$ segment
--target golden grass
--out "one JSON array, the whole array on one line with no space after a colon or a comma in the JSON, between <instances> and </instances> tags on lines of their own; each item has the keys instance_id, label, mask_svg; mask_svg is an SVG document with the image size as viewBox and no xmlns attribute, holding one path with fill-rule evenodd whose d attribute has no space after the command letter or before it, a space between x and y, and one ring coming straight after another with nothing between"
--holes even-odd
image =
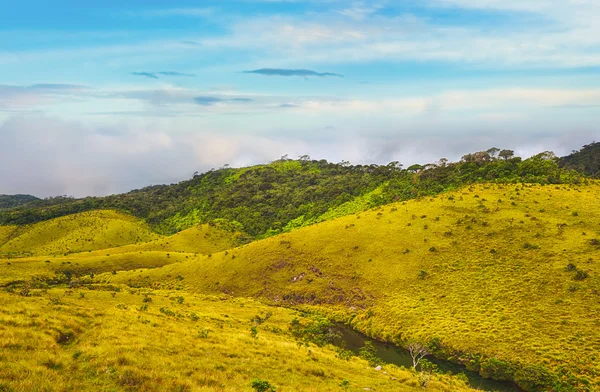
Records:
<instances>
[{"instance_id":1,"label":"golden grass","mask_svg":"<svg viewBox=\"0 0 600 392\"><path fill-rule=\"evenodd\" d=\"M206 255L235 247L238 243L238 237L239 233L234 233L207 225L198 225L167 237L161 237L145 243L138 243L109 250L111 254L117 253L157 251L164 252L195 253Z\"/></svg>"},{"instance_id":2,"label":"golden grass","mask_svg":"<svg viewBox=\"0 0 600 392\"><path fill-rule=\"evenodd\" d=\"M9 240L11 235L17 228L16 226L0 226L0 246Z\"/></svg>"},{"instance_id":3,"label":"golden grass","mask_svg":"<svg viewBox=\"0 0 600 392\"><path fill-rule=\"evenodd\" d=\"M497 358L522 367L541 365L556 373L579 377L571 382L582 390L594 390L600 386L600 247L590 241L600 237L600 184L593 183L586 186L480 185L436 197L396 204L302 229L206 257L200 257L148 271L104 276L105 281L172 288L178 285L189 291L259 297L275 302L314 305L323 311L340 313L362 332L385 340L438 338L447 354L477 370L484 358ZM590 274L584 280L574 280L578 270ZM569 272L569 264L577 267Z\"/></svg>"},{"instance_id":4,"label":"golden grass","mask_svg":"<svg viewBox=\"0 0 600 392\"><path fill-rule=\"evenodd\" d=\"M382 371L374 371L365 361L355 357L349 361L338 359L332 348L298 348L287 330L291 320L299 315L291 310L264 305L248 299L187 294L181 291L122 290L118 287L91 286L87 289L68 289L32 290L28 298L0 291L0 391L251 391L251 380L258 378L269 381L281 391L341 391L340 381L350 380L350 391L363 391L365 387L375 391L409 391L418 389L418 374L387 364ZM433 391L468 391L463 382L455 378L440 375L434 377L427 390ZM257 337L253 338L250 332L254 315L265 316L269 311L273 315L258 327Z\"/></svg>"},{"instance_id":5,"label":"golden grass","mask_svg":"<svg viewBox=\"0 0 600 392\"><path fill-rule=\"evenodd\" d=\"M50 255L70 253L109 248L130 244L150 241L160 237L151 231L149 227L140 220L128 215L112 211L99 210L71 215L30 225L19 227L6 242L1 241L5 228L0 231L0 254L31 255Z\"/></svg>"}]
</instances>

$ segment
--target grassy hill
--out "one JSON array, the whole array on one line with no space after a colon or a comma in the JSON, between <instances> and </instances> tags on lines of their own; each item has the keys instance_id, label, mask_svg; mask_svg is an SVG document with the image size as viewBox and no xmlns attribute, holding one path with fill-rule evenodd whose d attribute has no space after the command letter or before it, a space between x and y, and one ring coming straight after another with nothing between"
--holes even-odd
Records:
<instances>
[{"instance_id":1,"label":"grassy hill","mask_svg":"<svg viewBox=\"0 0 600 392\"><path fill-rule=\"evenodd\" d=\"M101 277L104 282L129 284L135 287L164 287L211 294L217 293L264 298L272 302L311 307L343 319L372 337L402 344L414 339L428 343L437 355L461 362L487 376L515 380L527 390L597 390L600 386L600 326L597 315L600 311L600 231L600 185L594 183L586 186L547 185L478 185L436 197L399 203L316 225L206 257L200 257L142 272L126 272Z\"/></svg>"},{"instance_id":2,"label":"grassy hill","mask_svg":"<svg viewBox=\"0 0 600 392\"><path fill-rule=\"evenodd\" d=\"M348 360L340 359L331 346L306 348L298 346L287 330L293 318L307 318L292 310L270 307L248 299L190 295L184 292L144 290L123 290L119 287L88 286L94 290L72 289L33 290L25 297L0 291L0 391L74 390L81 391L253 391L252 380L265 381L283 391L363 391L365 387L373 391L413 391L419 389L419 375L404 368L386 364L383 371L375 371L365 360L354 357ZM427 387L431 391L471 391L460 378L435 374ZM345 379L348 383L347 390L339 386Z\"/></svg>"},{"instance_id":3,"label":"grassy hill","mask_svg":"<svg viewBox=\"0 0 600 392\"><path fill-rule=\"evenodd\" d=\"M137 218L113 211L103 211L99 210L71 215L26 226L0 226L0 255L18 257L40 255L57 255L101 250L100 254L110 253L111 254L152 251L208 254L231 248L239 244L241 233L237 233L215 224L195 226L170 236L163 236L153 233L147 225Z\"/></svg>"},{"instance_id":4,"label":"grassy hill","mask_svg":"<svg viewBox=\"0 0 600 392\"><path fill-rule=\"evenodd\" d=\"M110 254L133 252L146 252L150 251L204 254L206 255L233 248L239 244L242 233L231 232L230 230L221 228L217 225L206 225L195 226L177 233L171 236L162 236L148 242L133 244L107 250Z\"/></svg>"},{"instance_id":5,"label":"grassy hill","mask_svg":"<svg viewBox=\"0 0 600 392\"><path fill-rule=\"evenodd\" d=\"M138 219L115 211L104 211L100 210L71 215L48 221L16 228L8 237L4 233L4 241L0 241L0 254L28 255L49 255L71 253L110 248L130 244L144 242L160 237L151 231L149 227ZM2 232L7 232L11 229L3 229L0 233L0 240L2 240Z\"/></svg>"}]
</instances>

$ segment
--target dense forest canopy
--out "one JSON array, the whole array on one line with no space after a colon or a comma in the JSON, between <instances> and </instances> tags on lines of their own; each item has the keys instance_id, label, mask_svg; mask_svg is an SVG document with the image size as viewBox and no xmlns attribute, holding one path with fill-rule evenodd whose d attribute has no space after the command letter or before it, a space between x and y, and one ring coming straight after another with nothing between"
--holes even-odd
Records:
<instances>
[{"instance_id":1,"label":"dense forest canopy","mask_svg":"<svg viewBox=\"0 0 600 392\"><path fill-rule=\"evenodd\" d=\"M598 178L600 177L600 142L593 142L593 143L586 145L579 151L573 151L573 153L567 156L560 158L559 165L564 168L573 169L587 176Z\"/></svg>"},{"instance_id":2,"label":"dense forest canopy","mask_svg":"<svg viewBox=\"0 0 600 392\"><path fill-rule=\"evenodd\" d=\"M36 201L40 201L37 197L29 195L23 195L19 194L17 195L0 195L0 209L5 209L12 208L27 204Z\"/></svg>"},{"instance_id":3,"label":"dense forest canopy","mask_svg":"<svg viewBox=\"0 0 600 392\"><path fill-rule=\"evenodd\" d=\"M312 160L307 155L295 160L284 157L269 164L243 168L224 167L201 174L194 174L193 178L176 184L152 186L127 193L104 197L29 199L25 204L7 205L0 209L0 224L28 224L70 214L97 209L114 209L130 213L147 221L158 233L171 234L197 224L217 222L248 234L252 238L267 236L337 216L344 215L391 202L435 194L469 184L480 182L578 183L586 176L597 176L599 144L592 144L569 156L559 159L551 152L544 152L526 159L515 156L513 151L495 148L465 155L458 163L442 159L435 163L404 168L398 161L384 165L352 165L348 162L332 163L325 160Z\"/></svg>"}]
</instances>

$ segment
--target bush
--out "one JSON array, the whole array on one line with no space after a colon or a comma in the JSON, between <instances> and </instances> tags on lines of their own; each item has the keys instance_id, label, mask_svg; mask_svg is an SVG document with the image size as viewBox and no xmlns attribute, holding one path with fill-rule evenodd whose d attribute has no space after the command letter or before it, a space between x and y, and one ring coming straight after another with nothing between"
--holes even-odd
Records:
<instances>
[{"instance_id":1,"label":"bush","mask_svg":"<svg viewBox=\"0 0 600 392\"><path fill-rule=\"evenodd\" d=\"M579 281L585 280L585 279L589 277L589 274L585 271L581 270L577 270L577 271L573 279Z\"/></svg>"},{"instance_id":2,"label":"bush","mask_svg":"<svg viewBox=\"0 0 600 392\"><path fill-rule=\"evenodd\" d=\"M498 380L513 380L514 376L514 370L510 364L501 360L494 358L490 358L486 360L481 362L480 375L486 378L490 378Z\"/></svg>"},{"instance_id":3,"label":"bush","mask_svg":"<svg viewBox=\"0 0 600 392\"><path fill-rule=\"evenodd\" d=\"M555 377L544 367L540 365L535 366L524 366L519 368L515 373L514 381L523 389L529 391L546 391L553 390L553 386L555 383Z\"/></svg>"},{"instance_id":4,"label":"bush","mask_svg":"<svg viewBox=\"0 0 600 392\"><path fill-rule=\"evenodd\" d=\"M276 388L267 381L258 379L256 379L252 381L251 386L255 391L260 392L276 392Z\"/></svg>"},{"instance_id":5,"label":"bush","mask_svg":"<svg viewBox=\"0 0 600 392\"><path fill-rule=\"evenodd\" d=\"M368 361L370 366L375 366L380 365L384 362L377 356L376 349L371 341L365 341L365 345L359 349L359 356L364 359Z\"/></svg>"}]
</instances>

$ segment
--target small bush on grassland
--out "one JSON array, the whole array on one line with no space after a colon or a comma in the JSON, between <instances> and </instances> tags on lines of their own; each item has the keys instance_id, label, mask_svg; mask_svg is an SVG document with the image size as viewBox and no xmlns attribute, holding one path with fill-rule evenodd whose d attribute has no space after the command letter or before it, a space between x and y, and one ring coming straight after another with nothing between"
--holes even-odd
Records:
<instances>
[{"instance_id":1,"label":"small bush on grassland","mask_svg":"<svg viewBox=\"0 0 600 392\"><path fill-rule=\"evenodd\" d=\"M276 388L267 381L258 379L256 379L252 381L251 386L255 391L260 392L276 392Z\"/></svg>"},{"instance_id":2,"label":"small bush on grassland","mask_svg":"<svg viewBox=\"0 0 600 392\"><path fill-rule=\"evenodd\" d=\"M581 270L577 270L576 275L575 273L574 280L575 280L579 281L584 280L589 277L589 274L585 271Z\"/></svg>"}]
</instances>

